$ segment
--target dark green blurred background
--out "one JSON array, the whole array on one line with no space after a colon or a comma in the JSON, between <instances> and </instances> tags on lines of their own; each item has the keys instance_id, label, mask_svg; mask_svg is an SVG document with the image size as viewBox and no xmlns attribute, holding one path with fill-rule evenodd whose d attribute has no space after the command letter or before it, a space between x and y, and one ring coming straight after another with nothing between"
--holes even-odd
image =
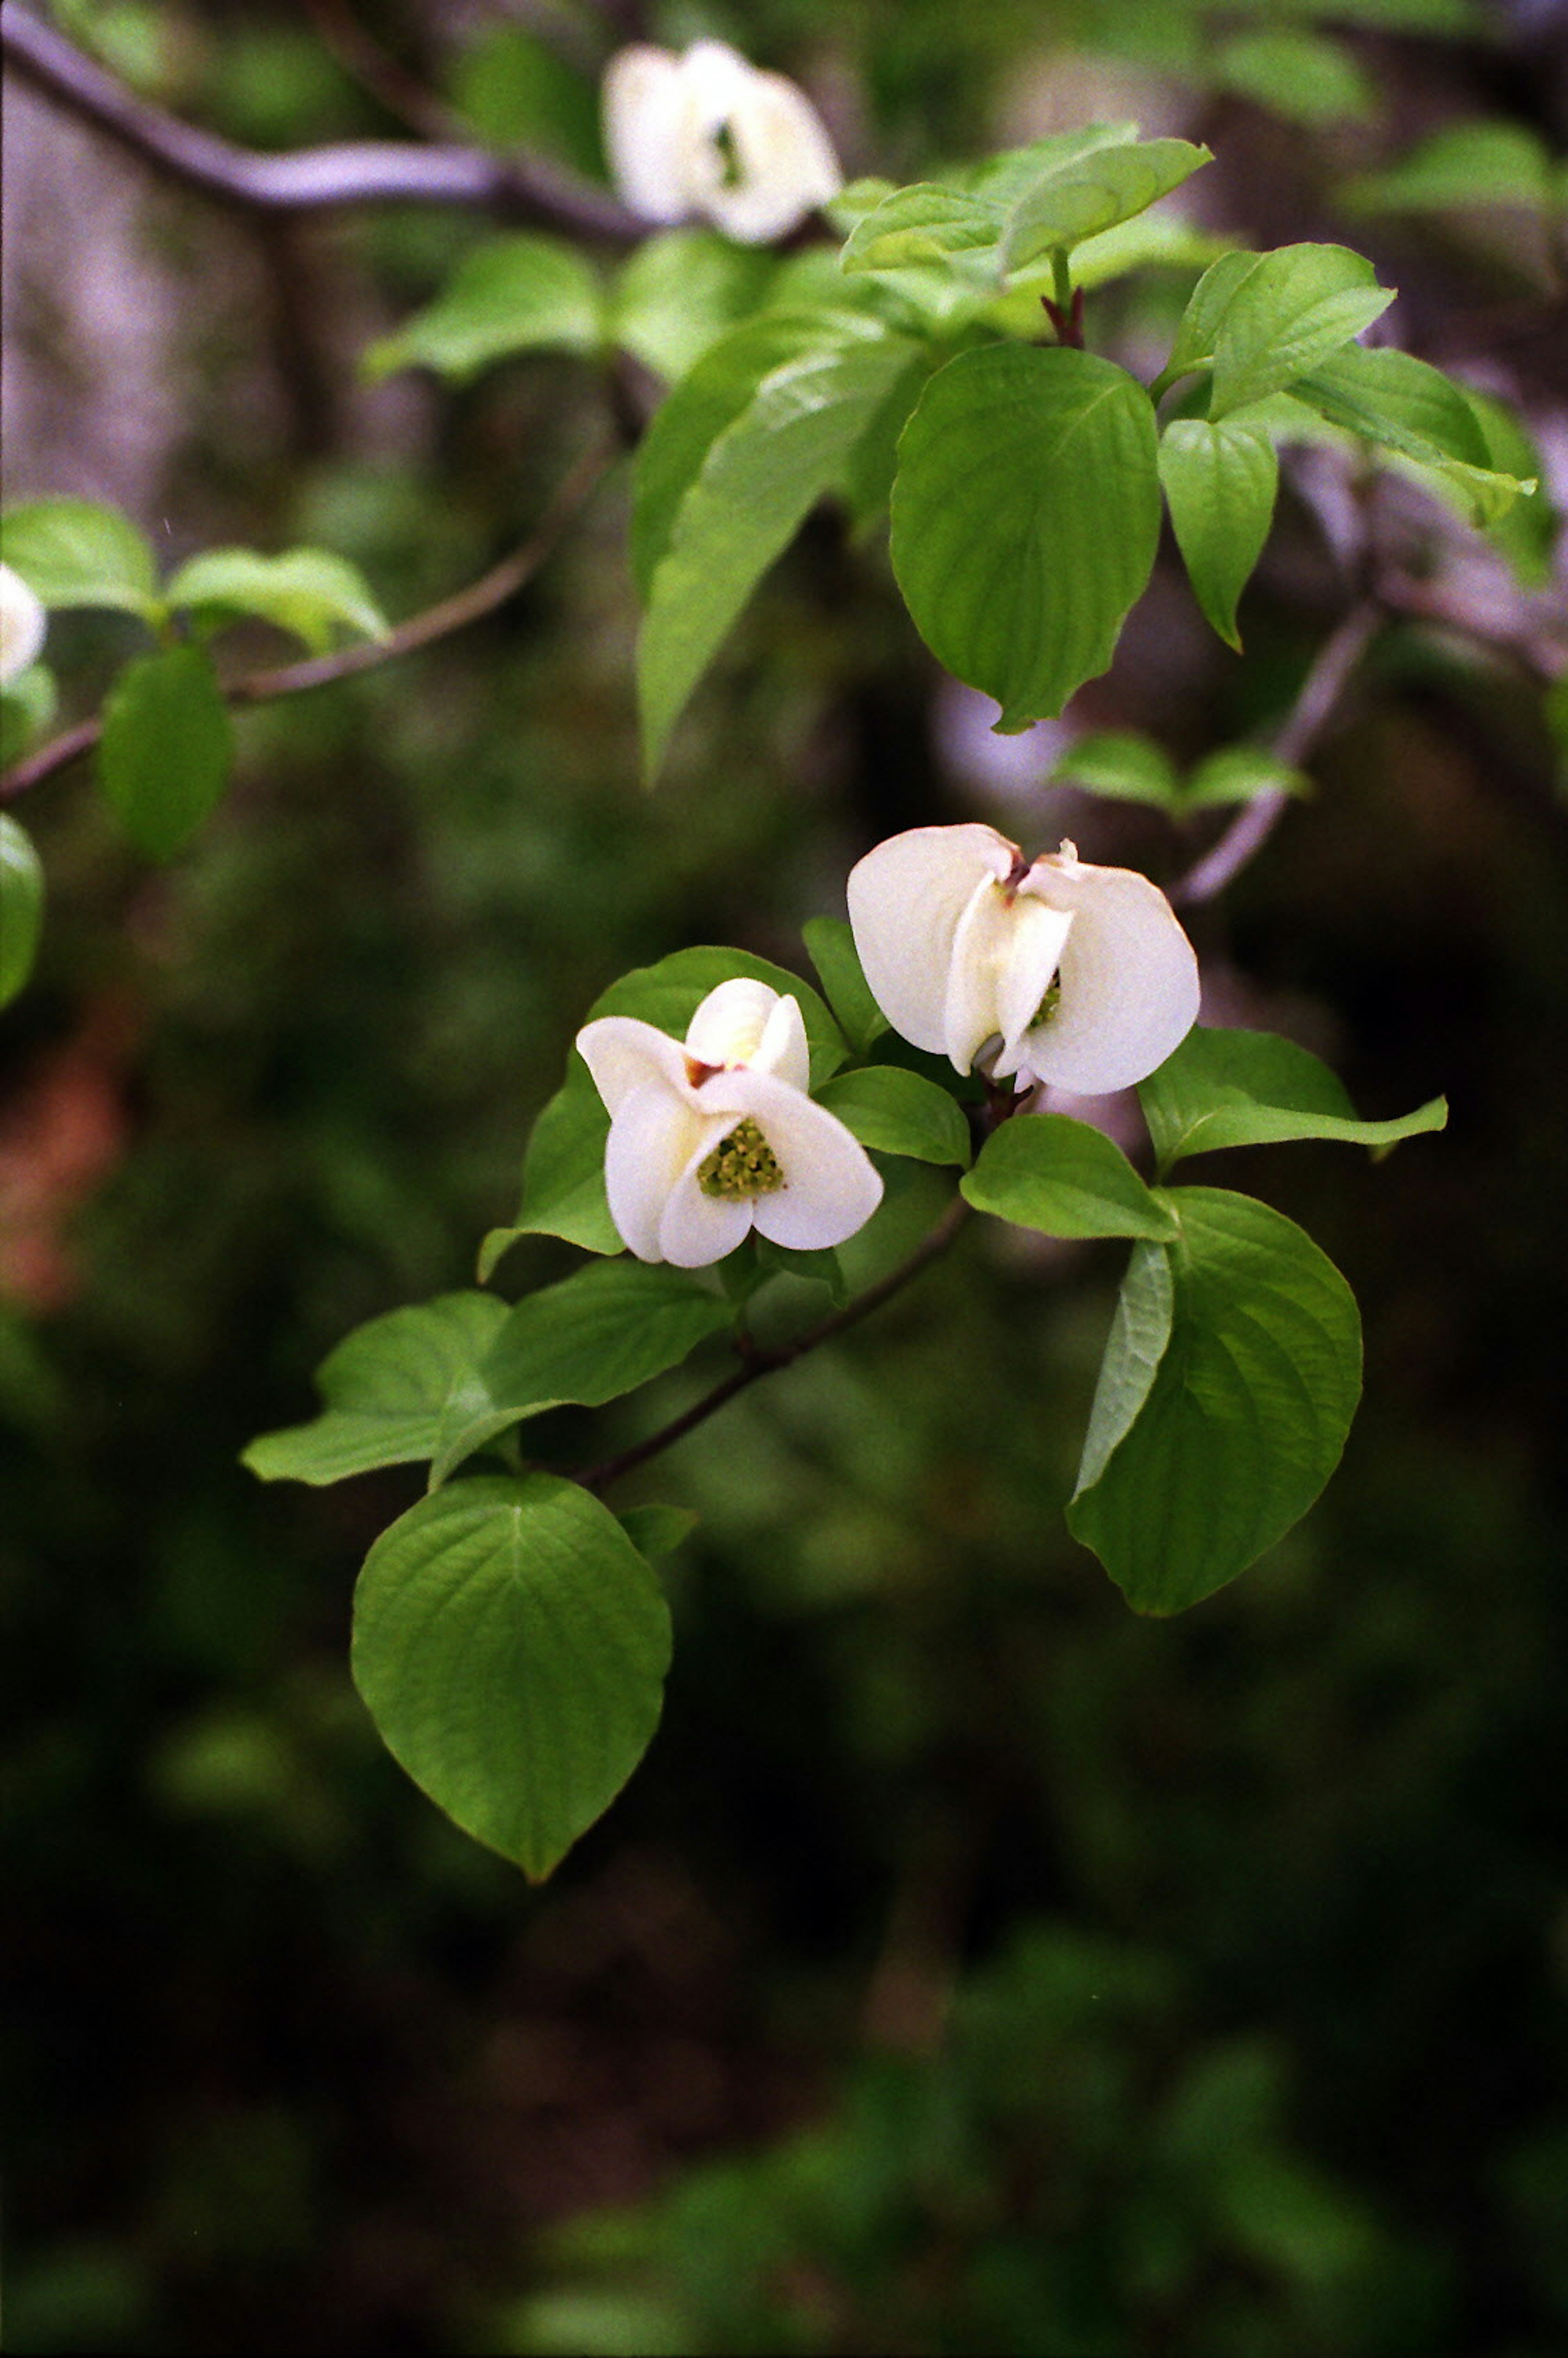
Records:
<instances>
[{"instance_id":1,"label":"dark green blurred background","mask_svg":"<svg viewBox=\"0 0 1568 2358\"><path fill-rule=\"evenodd\" d=\"M1041 784L1055 739L989 740L985 702L945 689L903 615L881 552L822 516L767 582L695 708L656 800L637 788L623 467L532 590L496 620L364 681L243 717L236 789L185 860L154 874L125 852L80 772L28 797L51 891L42 976L7 1017L0 1160L0 1578L7 1789L5 2333L14 2351L817 2352L1546 2358L1568 2342L1568 1601L1563 1383L1568 814L1529 671L1450 634L1390 630L1314 765L1319 792L1198 929L1218 1014L1287 1030L1331 1057L1369 1115L1449 1094L1452 1127L1378 1165L1325 1144L1209 1160L1193 1176L1255 1190L1301 1221L1347 1271L1367 1319L1368 1394L1341 1471L1310 1520L1236 1586L1174 1624L1140 1621L1061 1527L1119 1258L987 1228L843 1347L771 1379L641 1481L703 1515L669 1572L677 1647L663 1733L623 1798L542 1890L452 1831L384 1755L347 1679L349 1596L364 1547L418 1491L416 1468L318 1493L261 1487L235 1462L253 1434L308 1414L312 1368L357 1320L470 1282L480 1235L512 1214L523 1143L592 995L628 965L710 939L801 965L800 923L838 911L849 862L897 827L971 816L1172 876L1203 838ZM260 230L168 186L22 91L7 91L8 495L74 492L123 503L172 558L221 540L341 548L400 616L470 579L521 535L597 423L602 390L576 362L518 361L453 394L419 376L367 388L356 362L488 228L474 217L393 211ZM1325 11L775 0L653 20L667 40L714 28L812 82L852 168L914 173L934 157L1112 114L1211 142L1194 206L1250 243L1340 237L1378 260L1407 347L1519 399L1550 459L1565 445L1562 230L1509 206L1353 214L1343 185L1451 119L1506 119L1563 145L1562 11L1377 0ZM1299 470L1244 614L1244 665L1204 633L1172 557L1075 725L1146 726L1185 758L1277 712L1344 605L1329 485ZM79 5L56 13L162 103L258 146L399 133L328 7ZM525 135L591 163L592 77L625 10L406 5L355 12L403 69L498 140ZM1520 591L1396 486L1384 521L1498 638L1519 627ZM1090 339L1151 375L1188 283L1152 275L1090 305ZM699 1386L703 1362L643 1402L550 1428L567 1464L647 1430ZM112 619L62 617L49 642L74 713L130 642ZM1286 26L1318 41L1248 97L1234 43ZM541 1239L503 1265L516 1292L576 1259Z\"/></svg>"}]
</instances>

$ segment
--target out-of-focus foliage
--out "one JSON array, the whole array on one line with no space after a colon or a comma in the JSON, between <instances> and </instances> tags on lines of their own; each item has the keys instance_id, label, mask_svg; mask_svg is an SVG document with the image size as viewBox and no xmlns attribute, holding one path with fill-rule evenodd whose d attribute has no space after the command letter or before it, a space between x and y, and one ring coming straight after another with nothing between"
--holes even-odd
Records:
<instances>
[{"instance_id":1,"label":"out-of-focus foliage","mask_svg":"<svg viewBox=\"0 0 1568 2358\"><path fill-rule=\"evenodd\" d=\"M239 715L237 787L178 863L153 876L70 775L27 797L50 905L36 982L7 1011L0 1151L0 1674L7 1725L6 2334L13 2349L1068 2350L1552 2356L1568 2331L1568 1763L1563 1755L1562 1070L1568 1060L1562 764L1523 677L1411 618L1386 636L1274 844L1202 931L1217 1016L1284 1030L1330 1057L1369 1118L1447 1091L1452 1125L1378 1169L1328 1142L1274 1156L1255 1183L1346 1269L1364 1308L1368 1393L1336 1487L1246 1585L1174 1624L1139 1620L1037 1498L1071 1493L1121 1249L1015 1238L964 1247L854 1338L754 1390L619 1506L678 1494L703 1520L663 1568L677 1635L665 1725L636 1786L542 1891L449 1830L381 1750L347 1680L348 1593L360 1556L419 1486L395 1467L334 1491L262 1490L236 1462L250 1436L308 1414L311 1371L355 1321L471 1284L478 1239L513 1216L524 1142L588 1007L612 977L682 944L727 939L805 974L801 934L869 843L902 826L975 816L1170 876L1224 818L1192 784L1215 749L1256 742L1335 618L1357 504L1505 633L1523 590L1419 483L1357 484L1321 447L1285 458L1277 535L1241 604L1246 668L1204 627L1169 547L1109 678L1074 706L1073 730L1152 738L1170 765L1143 804L1074 768L1065 730L998 743L925 663L878 555L824 514L763 584L681 725L658 798L640 794L623 473L516 606L438 648L316 697ZM492 232L458 214L348 216L272 240L165 189L32 104L9 124L15 353L35 392L8 403L8 494L112 500L135 513L167 571L203 546L338 551L397 618L472 578L526 531L589 431L594 362L526 353L455 390L358 371ZM946 158L1114 113L1212 148L1193 213L1259 247L1307 237L1364 248L1400 294L1400 342L1521 405L1548 459L1563 448L1560 241L1552 212L1405 202L1446 126L1503 122L1561 159L1563 80L1530 11L1422 0L1291 12L1317 64L1282 67L1271 11L771 1L700 22L816 82L851 166L911 178ZM281 146L398 128L297 8L60 8L137 86L234 137ZM365 7L386 51L488 136L537 136L591 164L598 19ZM1094 296L1103 343L1157 369L1200 265L1191 254ZM49 662L81 709L144 638L126 616L51 616ZM505 1290L567 1275L570 1249L529 1236L500 1268ZM106 316L69 263L81 220L124 291ZM907 1165L894 1194L913 1241L941 1175ZM1237 1149L1195 1173L1216 1188L1254 1182Z\"/></svg>"}]
</instances>

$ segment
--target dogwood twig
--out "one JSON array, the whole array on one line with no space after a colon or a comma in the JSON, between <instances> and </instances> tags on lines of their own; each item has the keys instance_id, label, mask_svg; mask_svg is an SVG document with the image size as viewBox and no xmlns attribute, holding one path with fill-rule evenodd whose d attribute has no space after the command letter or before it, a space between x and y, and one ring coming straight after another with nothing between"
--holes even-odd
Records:
<instances>
[{"instance_id":1,"label":"dogwood twig","mask_svg":"<svg viewBox=\"0 0 1568 2358\"><path fill-rule=\"evenodd\" d=\"M520 546L465 589L407 619L382 638L239 677L222 687L225 700L232 705L251 705L323 687L376 668L449 635L500 608L526 585L556 547L568 526L582 510L617 455L620 445L597 442L585 451L558 488L535 528ZM102 717L94 716L60 733L0 776L0 801L14 799L62 769L95 746L103 732Z\"/></svg>"}]
</instances>

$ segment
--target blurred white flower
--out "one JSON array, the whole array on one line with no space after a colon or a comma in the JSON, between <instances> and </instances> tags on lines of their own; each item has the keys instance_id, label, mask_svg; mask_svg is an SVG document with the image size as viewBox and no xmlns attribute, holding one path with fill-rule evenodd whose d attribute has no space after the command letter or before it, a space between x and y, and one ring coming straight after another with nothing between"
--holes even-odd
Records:
<instances>
[{"instance_id":1,"label":"blurred white flower","mask_svg":"<svg viewBox=\"0 0 1568 2358\"><path fill-rule=\"evenodd\" d=\"M1071 843L1031 863L994 829L979 823L913 829L881 843L858 863L848 882L849 910L856 945L871 991L892 1027L918 1048L946 1055L958 1072L968 1072L989 1042L1000 1043L981 1062L992 1078L1046 1082L1087 1095L1109 1094L1147 1076L1178 1046L1199 1011L1199 979L1194 952L1164 894L1138 871L1081 863Z\"/></svg>"},{"instance_id":2,"label":"blurred white flower","mask_svg":"<svg viewBox=\"0 0 1568 2358\"><path fill-rule=\"evenodd\" d=\"M606 150L616 186L631 209L649 221L667 224L700 215L736 241L762 243L785 235L843 185L827 129L803 92L786 78L755 69L722 41L699 40L679 54L641 43L622 50L611 59L602 86Z\"/></svg>"},{"instance_id":3,"label":"blurred white flower","mask_svg":"<svg viewBox=\"0 0 1568 2358\"><path fill-rule=\"evenodd\" d=\"M605 1017L585 1026L576 1042L611 1118L604 1167L612 1222L631 1251L643 1260L694 1268L719 1260L740 1245L752 1228L782 1247L810 1250L838 1245L864 1225L881 1201L883 1183L846 1125L808 1098L808 1045L798 1003L757 981L740 977L717 987L696 1011L683 1044L638 1018Z\"/></svg>"},{"instance_id":4,"label":"blurred white flower","mask_svg":"<svg viewBox=\"0 0 1568 2358\"><path fill-rule=\"evenodd\" d=\"M36 662L43 646L47 625L46 610L29 586L10 566L0 561L0 687L7 685Z\"/></svg>"}]
</instances>

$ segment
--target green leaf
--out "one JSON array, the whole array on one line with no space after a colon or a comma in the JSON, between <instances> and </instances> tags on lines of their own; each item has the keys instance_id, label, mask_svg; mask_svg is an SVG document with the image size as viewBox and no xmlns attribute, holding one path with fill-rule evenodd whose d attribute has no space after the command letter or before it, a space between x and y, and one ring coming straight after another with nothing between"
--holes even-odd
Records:
<instances>
[{"instance_id":1,"label":"green leaf","mask_svg":"<svg viewBox=\"0 0 1568 2358\"><path fill-rule=\"evenodd\" d=\"M1291 396L1336 426L1435 471L1476 525L1485 525L1498 519L1530 484L1492 469L1490 446L1478 415L1464 390L1431 365L1394 350L1368 351L1352 346L1297 383Z\"/></svg>"},{"instance_id":2,"label":"green leaf","mask_svg":"<svg viewBox=\"0 0 1568 2358\"><path fill-rule=\"evenodd\" d=\"M971 1156L968 1126L960 1106L944 1088L914 1073L893 1065L873 1065L840 1075L827 1083L819 1094L820 1100L868 1149L933 1163L968 1166Z\"/></svg>"},{"instance_id":3,"label":"green leaf","mask_svg":"<svg viewBox=\"0 0 1568 2358\"><path fill-rule=\"evenodd\" d=\"M1243 803L1272 792L1302 795L1311 793L1311 781L1307 774L1260 747L1244 743L1218 748L1200 761L1185 782L1180 803L1184 809Z\"/></svg>"},{"instance_id":4,"label":"green leaf","mask_svg":"<svg viewBox=\"0 0 1568 2358\"><path fill-rule=\"evenodd\" d=\"M1222 45L1215 59L1212 76L1218 86L1251 100L1285 119L1312 127L1374 120L1379 111L1375 88L1354 57L1341 43L1300 28L1282 27L1235 36Z\"/></svg>"},{"instance_id":5,"label":"green leaf","mask_svg":"<svg viewBox=\"0 0 1568 2358\"><path fill-rule=\"evenodd\" d=\"M1380 315L1393 298L1393 291L1378 287L1372 265L1363 257L1337 245L1302 243L1266 253L1239 281L1220 319L1214 348L1214 384L1210 415L1216 418L1291 384L1346 344Z\"/></svg>"},{"instance_id":6,"label":"green leaf","mask_svg":"<svg viewBox=\"0 0 1568 2358\"><path fill-rule=\"evenodd\" d=\"M892 270L971 254L990 255L997 250L1009 218L1004 205L930 182L896 189L857 223L844 249L840 265L846 273Z\"/></svg>"},{"instance_id":7,"label":"green leaf","mask_svg":"<svg viewBox=\"0 0 1568 2358\"><path fill-rule=\"evenodd\" d=\"M1058 712L1076 688L1109 664L1124 616L1147 582L1157 546L1160 508L1154 416L1144 390L1113 363L1083 352L992 345L964 352L932 377L903 436L892 503L893 568L917 628L938 659L962 680L994 696L1002 708L996 728L1006 733Z\"/></svg>"},{"instance_id":8,"label":"green leaf","mask_svg":"<svg viewBox=\"0 0 1568 2358\"><path fill-rule=\"evenodd\" d=\"M0 768L8 767L32 748L55 718L59 703L54 675L43 661L36 661L0 687Z\"/></svg>"},{"instance_id":9,"label":"green leaf","mask_svg":"<svg viewBox=\"0 0 1568 2358\"><path fill-rule=\"evenodd\" d=\"M777 267L776 256L766 247L741 245L706 228L675 229L645 239L616 276L608 298L607 336L673 385L685 378L693 365L719 339L756 310Z\"/></svg>"},{"instance_id":10,"label":"green leaf","mask_svg":"<svg viewBox=\"0 0 1568 2358\"><path fill-rule=\"evenodd\" d=\"M475 30L451 63L452 105L467 119L481 145L503 150L522 147L556 157L579 173L603 178L604 160L600 132L600 102L596 80L521 24L493 21Z\"/></svg>"},{"instance_id":11,"label":"green leaf","mask_svg":"<svg viewBox=\"0 0 1568 2358\"><path fill-rule=\"evenodd\" d=\"M911 342L844 318L842 339L827 349L803 352L763 377L752 399L715 440L678 504L666 550L653 575L638 651L638 678L646 773L652 778L692 690L761 577L825 492L840 485L858 445L918 351Z\"/></svg>"},{"instance_id":12,"label":"green leaf","mask_svg":"<svg viewBox=\"0 0 1568 2358\"><path fill-rule=\"evenodd\" d=\"M1021 270L1043 253L1070 250L1074 245L1141 212L1179 186L1213 157L1208 148L1178 139L1164 138L1104 147L1053 174L1023 195L1015 205L1001 244L1001 261L1004 271Z\"/></svg>"},{"instance_id":13,"label":"green leaf","mask_svg":"<svg viewBox=\"0 0 1568 2358\"><path fill-rule=\"evenodd\" d=\"M1509 565L1523 587L1534 590L1547 589L1552 578L1552 560L1562 520L1544 487L1545 468L1541 452L1515 413L1502 401L1466 386L1464 394L1480 427L1487 448L1488 468L1520 483L1535 481L1537 491L1511 503L1485 526L1489 540Z\"/></svg>"},{"instance_id":14,"label":"green leaf","mask_svg":"<svg viewBox=\"0 0 1568 2358\"><path fill-rule=\"evenodd\" d=\"M1126 146L1138 139L1138 124L1132 120L1119 120L1048 135L1013 149L1006 150L947 173L947 183L1010 208L1043 182L1068 170L1105 147Z\"/></svg>"},{"instance_id":15,"label":"green leaf","mask_svg":"<svg viewBox=\"0 0 1568 2358\"><path fill-rule=\"evenodd\" d=\"M700 1518L691 1510L662 1504L650 1503L620 1510L616 1519L637 1551L650 1563L655 1563L674 1552L697 1525Z\"/></svg>"},{"instance_id":16,"label":"green leaf","mask_svg":"<svg viewBox=\"0 0 1568 2358\"><path fill-rule=\"evenodd\" d=\"M1095 1487L1116 1448L1130 1430L1147 1399L1171 1335L1174 1305L1174 1289L1170 1254L1157 1245L1135 1242L1122 1285L1098 1382L1075 1489L1075 1497Z\"/></svg>"},{"instance_id":17,"label":"green leaf","mask_svg":"<svg viewBox=\"0 0 1568 2358\"><path fill-rule=\"evenodd\" d=\"M1133 731L1109 730L1088 733L1071 743L1058 758L1051 773L1053 782L1067 783L1107 798L1135 801L1168 810L1178 806L1182 799L1182 784L1173 764L1160 745L1148 737Z\"/></svg>"},{"instance_id":18,"label":"green leaf","mask_svg":"<svg viewBox=\"0 0 1568 2358\"><path fill-rule=\"evenodd\" d=\"M517 1480L492 1477L462 1482L425 1498L392 1525L368 1554L356 1592L352 1652L353 1678L388 1747L414 1780L466 1832L519 1865L531 1880L543 1879L615 1796L645 1750L658 1722L671 1644L667 1609L650 1567L606 1506L573 1482L536 1472Z\"/></svg>"},{"instance_id":19,"label":"green leaf","mask_svg":"<svg viewBox=\"0 0 1568 2358\"><path fill-rule=\"evenodd\" d=\"M1546 211L1552 203L1551 157L1541 139L1525 125L1513 121L1482 120L1446 126L1419 143L1390 167L1353 179L1341 192L1347 208L1363 211L1437 211L1504 206Z\"/></svg>"},{"instance_id":20,"label":"green leaf","mask_svg":"<svg viewBox=\"0 0 1568 2358\"><path fill-rule=\"evenodd\" d=\"M1241 644L1236 621L1237 603L1266 541L1272 519L1278 483L1278 459L1267 437L1238 420L1175 419L1165 427L1159 444L1160 472L1175 536L1200 607L1217 634L1238 652Z\"/></svg>"},{"instance_id":21,"label":"green leaf","mask_svg":"<svg viewBox=\"0 0 1568 2358\"><path fill-rule=\"evenodd\" d=\"M610 1120L586 1066L574 1049L564 1084L535 1121L525 1158L522 1201L515 1227L487 1237L481 1274L486 1276L513 1240L525 1234L550 1233L599 1253L618 1254L623 1247L608 1212L602 1165ZM609 1015L634 1016L682 1039L697 1005L720 981L748 976L797 1000L807 1033L814 1090L845 1060L846 1042L819 994L785 970L736 949L704 946L677 952L654 965L627 973L599 997L584 1022Z\"/></svg>"},{"instance_id":22,"label":"green leaf","mask_svg":"<svg viewBox=\"0 0 1568 2358\"><path fill-rule=\"evenodd\" d=\"M1162 1175L1175 1162L1192 1153L1235 1146L1311 1139L1335 1140L1385 1150L1404 1138L1444 1128L1447 1117L1446 1100L1435 1098L1405 1117L1383 1121L1360 1121L1338 1077L1304 1048L1270 1033L1197 1026L1160 1069L1139 1085L1139 1094Z\"/></svg>"},{"instance_id":23,"label":"green leaf","mask_svg":"<svg viewBox=\"0 0 1568 2358\"><path fill-rule=\"evenodd\" d=\"M1173 1292L1170 1334L1140 1402L1136 1400L1159 1329L1158 1293L1146 1270L1133 1280L1135 1293L1091 1420L1084 1480L1067 1512L1073 1533L1096 1552L1136 1611L1177 1613L1212 1593L1250 1564L1307 1510L1338 1462L1361 1387L1359 1324L1351 1290L1331 1262L1295 1225L1266 1206L1225 1191L1188 1186L1164 1198L1180 1221L1181 1241L1170 1250Z\"/></svg>"},{"instance_id":24,"label":"green leaf","mask_svg":"<svg viewBox=\"0 0 1568 2358\"><path fill-rule=\"evenodd\" d=\"M1201 276L1186 306L1171 354L1159 384L1173 383L1180 376L1212 366L1219 330L1232 298L1263 257L1250 251L1238 250L1220 255Z\"/></svg>"},{"instance_id":25,"label":"green leaf","mask_svg":"<svg viewBox=\"0 0 1568 2358\"><path fill-rule=\"evenodd\" d=\"M82 607L126 611L156 624L163 615L152 548L138 529L118 511L81 498L38 500L9 508L0 521L0 556L22 577L45 606L53 609Z\"/></svg>"},{"instance_id":26,"label":"green leaf","mask_svg":"<svg viewBox=\"0 0 1568 2358\"><path fill-rule=\"evenodd\" d=\"M8 1004L21 990L32 969L41 928L44 897L44 873L33 843L21 824L8 815L0 812L0 1008Z\"/></svg>"},{"instance_id":27,"label":"green leaf","mask_svg":"<svg viewBox=\"0 0 1568 2358\"><path fill-rule=\"evenodd\" d=\"M971 1172L960 1182L960 1192L975 1208L1058 1238L1130 1237L1164 1242L1175 1237L1177 1225L1161 1199L1147 1187L1114 1141L1088 1124L1058 1114L1024 1114L1009 1120L988 1139Z\"/></svg>"},{"instance_id":28,"label":"green leaf","mask_svg":"<svg viewBox=\"0 0 1568 2358\"><path fill-rule=\"evenodd\" d=\"M257 617L296 635L315 652L325 652L339 628L373 639L385 637L389 628L359 569L334 553L302 546L271 557L238 547L204 551L180 568L167 586L169 607L187 610L209 627L218 627L241 616Z\"/></svg>"},{"instance_id":29,"label":"green leaf","mask_svg":"<svg viewBox=\"0 0 1568 2358\"><path fill-rule=\"evenodd\" d=\"M808 920L802 929L804 942L835 1016L850 1047L861 1055L890 1028L865 979L850 925L843 919L818 917Z\"/></svg>"},{"instance_id":30,"label":"green leaf","mask_svg":"<svg viewBox=\"0 0 1568 2358\"><path fill-rule=\"evenodd\" d=\"M376 380L406 366L425 365L449 379L464 380L492 362L520 351L545 349L590 354L600 349L604 332L602 292L597 272L579 252L566 242L529 232L490 240L467 254L441 295L393 334L373 344L364 357L364 372Z\"/></svg>"},{"instance_id":31,"label":"green leaf","mask_svg":"<svg viewBox=\"0 0 1568 2358\"><path fill-rule=\"evenodd\" d=\"M506 1305L491 1295L470 1292L443 1296L425 1304L401 1308L362 1325L336 1347L318 1371L317 1383L326 1409L311 1422L261 1436L243 1452L242 1463L263 1480L292 1479L320 1487L366 1470L434 1457L444 1414L453 1398L474 1388L481 1358L507 1316Z\"/></svg>"},{"instance_id":32,"label":"green leaf","mask_svg":"<svg viewBox=\"0 0 1568 2358\"><path fill-rule=\"evenodd\" d=\"M491 1336L473 1385L449 1392L442 1411L430 1484L437 1488L464 1459L501 1432L556 1406L567 1403L597 1406L635 1389L684 1360L699 1341L730 1326L730 1306L683 1271L622 1259L599 1261L518 1302Z\"/></svg>"},{"instance_id":33,"label":"green leaf","mask_svg":"<svg viewBox=\"0 0 1568 2358\"><path fill-rule=\"evenodd\" d=\"M119 673L105 705L97 762L103 788L131 841L149 858L168 860L186 847L223 793L233 759L231 719L207 653L195 645L178 645L134 660Z\"/></svg>"}]
</instances>

